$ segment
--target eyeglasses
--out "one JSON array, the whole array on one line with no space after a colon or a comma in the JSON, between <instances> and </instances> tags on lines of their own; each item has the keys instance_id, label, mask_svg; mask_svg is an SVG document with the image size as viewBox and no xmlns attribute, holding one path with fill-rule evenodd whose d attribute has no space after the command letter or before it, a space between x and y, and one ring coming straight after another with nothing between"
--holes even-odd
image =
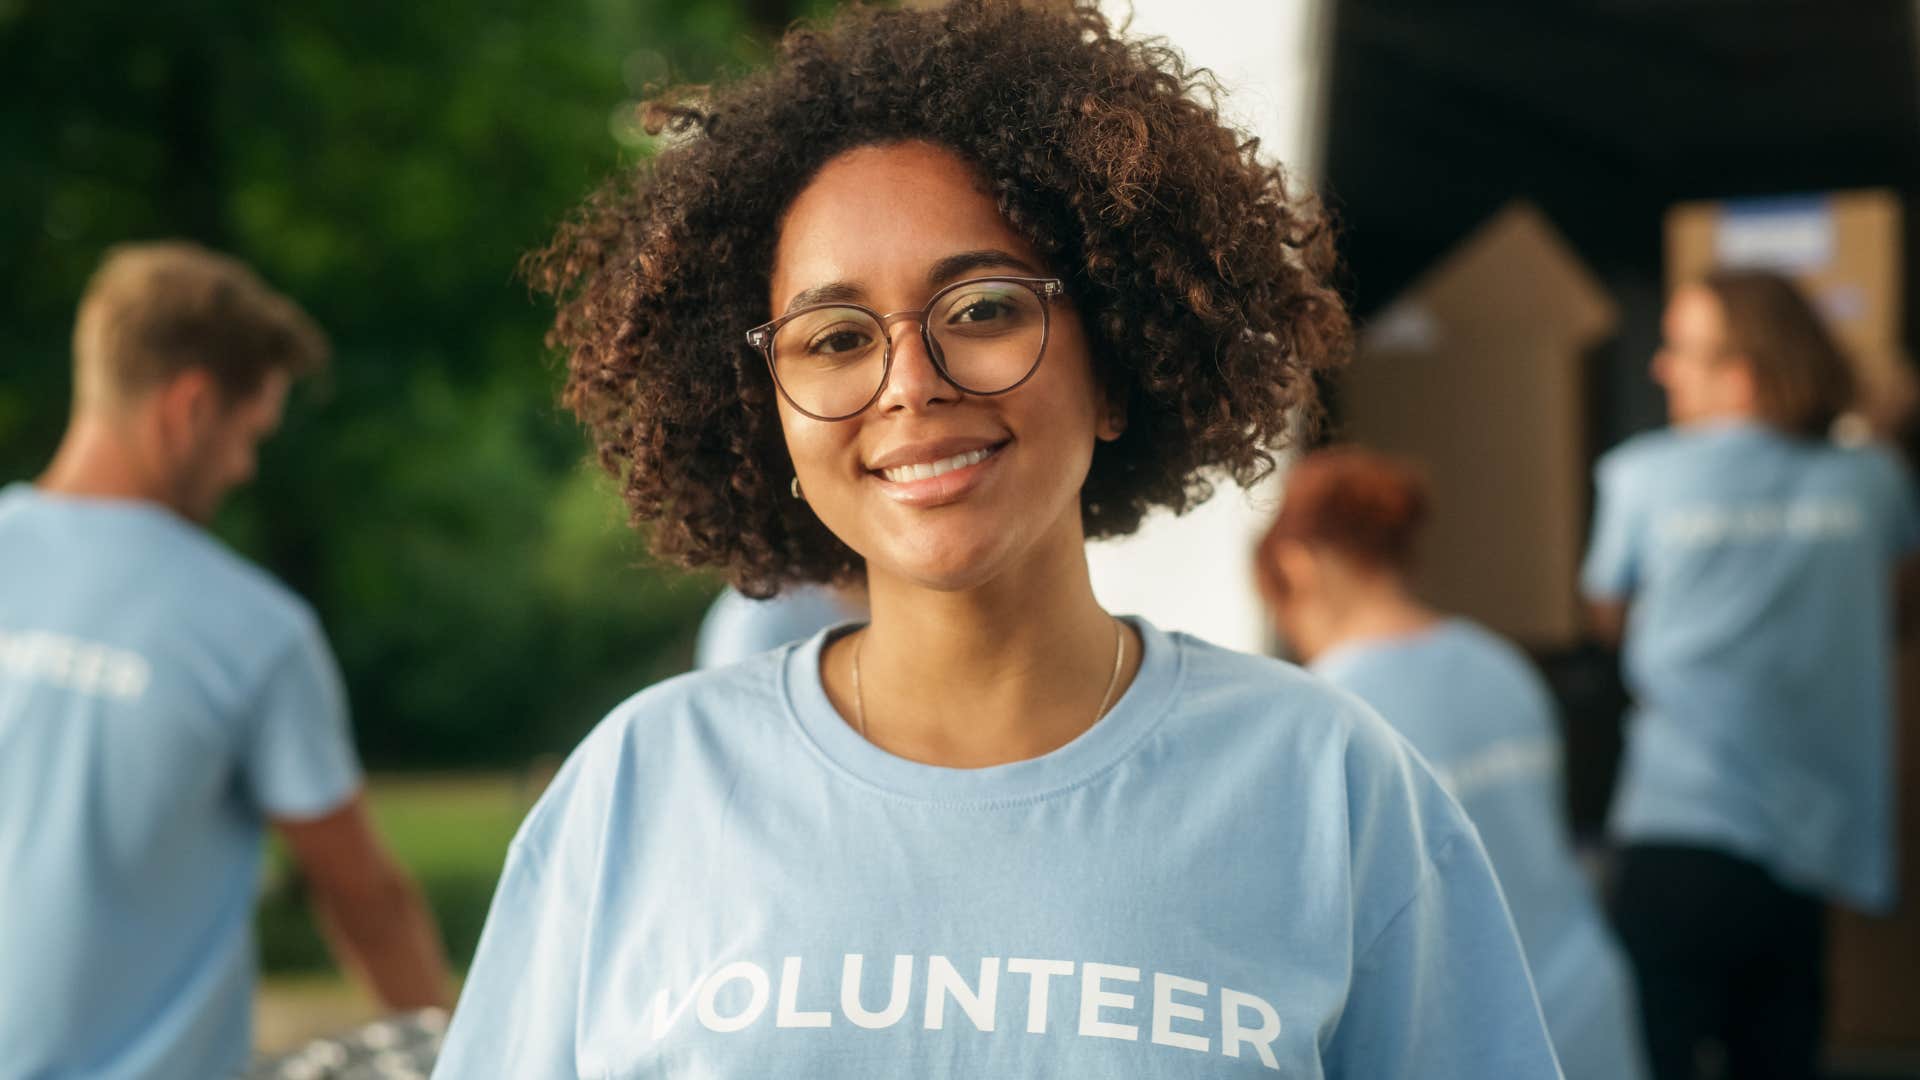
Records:
<instances>
[{"instance_id":1,"label":"eyeglasses","mask_svg":"<svg viewBox=\"0 0 1920 1080\"><path fill-rule=\"evenodd\" d=\"M851 419L877 400L887 383L895 344L887 327L903 318L916 320L933 366L944 380L969 395L988 396L1007 393L1027 381L1039 367L1049 337L1051 301L1062 294L1063 282L1058 278L986 277L957 281L935 292L923 309L882 314L851 303L819 304L791 312L747 332L747 341L765 355L778 390L797 411L822 422Z\"/></svg>"}]
</instances>

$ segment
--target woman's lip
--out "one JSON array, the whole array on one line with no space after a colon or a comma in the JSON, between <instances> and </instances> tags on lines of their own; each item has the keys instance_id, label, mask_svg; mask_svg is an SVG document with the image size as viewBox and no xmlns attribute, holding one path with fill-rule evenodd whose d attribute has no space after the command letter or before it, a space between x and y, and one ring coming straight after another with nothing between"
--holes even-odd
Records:
<instances>
[{"instance_id":1,"label":"woman's lip","mask_svg":"<svg viewBox=\"0 0 1920 1080\"><path fill-rule=\"evenodd\" d=\"M1006 442L1005 438L995 439L977 437L949 436L898 445L868 460L865 465L868 470L878 472L907 465L930 464L976 450L992 448Z\"/></svg>"},{"instance_id":2,"label":"woman's lip","mask_svg":"<svg viewBox=\"0 0 1920 1080\"><path fill-rule=\"evenodd\" d=\"M987 457L981 461L931 477L898 481L890 480L880 473L870 471L869 475L879 486L881 493L896 502L917 507L936 506L955 501L968 494L987 478L1002 456L1009 443L1001 442L992 446Z\"/></svg>"}]
</instances>

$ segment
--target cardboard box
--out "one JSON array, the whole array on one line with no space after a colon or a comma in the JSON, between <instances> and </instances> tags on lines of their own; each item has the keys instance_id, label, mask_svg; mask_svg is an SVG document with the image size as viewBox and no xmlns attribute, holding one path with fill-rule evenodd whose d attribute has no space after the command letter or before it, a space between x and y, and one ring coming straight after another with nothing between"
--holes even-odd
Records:
<instances>
[{"instance_id":1,"label":"cardboard box","mask_svg":"<svg viewBox=\"0 0 1920 1080\"><path fill-rule=\"evenodd\" d=\"M1669 291L1721 267L1777 270L1793 278L1820 310L1854 364L1863 389L1860 410L1878 432L1890 438L1912 412L1920 395L1902 346L1902 206L1898 195L1884 189L1840 193L1688 203L1670 209L1666 222L1668 287Z\"/></svg>"},{"instance_id":2,"label":"cardboard box","mask_svg":"<svg viewBox=\"0 0 1920 1080\"><path fill-rule=\"evenodd\" d=\"M1828 1037L1835 1046L1857 1048L1920 1047L1920 641L1908 641L1900 649L1897 667L1899 711L1896 727L1899 758L1895 773L1896 807L1895 822L1902 843L1898 871L1899 908L1891 915L1880 919L1836 908L1832 913Z\"/></svg>"},{"instance_id":3,"label":"cardboard box","mask_svg":"<svg viewBox=\"0 0 1920 1080\"><path fill-rule=\"evenodd\" d=\"M1362 334L1358 355L1338 396L1344 435L1370 447L1416 460L1427 469L1436 510L1422 547L1416 585L1423 597L1443 610L1458 611L1536 650L1569 647L1580 639L1582 620L1576 577L1585 541L1588 481L1584 354L1613 331L1618 313L1605 291L1537 208L1515 203L1488 221L1384 311Z\"/></svg>"}]
</instances>

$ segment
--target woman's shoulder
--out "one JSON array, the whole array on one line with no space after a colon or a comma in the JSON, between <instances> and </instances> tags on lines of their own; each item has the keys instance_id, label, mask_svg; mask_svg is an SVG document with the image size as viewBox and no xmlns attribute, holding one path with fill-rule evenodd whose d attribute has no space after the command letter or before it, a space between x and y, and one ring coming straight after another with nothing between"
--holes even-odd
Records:
<instances>
[{"instance_id":1,"label":"woman's shoulder","mask_svg":"<svg viewBox=\"0 0 1920 1080\"><path fill-rule=\"evenodd\" d=\"M1320 770L1337 760L1360 779L1383 777L1402 779L1412 752L1405 740L1360 697L1287 661L1228 649L1180 632L1167 635L1181 652L1185 675L1177 705L1183 724L1218 726L1238 752L1268 755L1277 768Z\"/></svg>"},{"instance_id":2,"label":"woman's shoulder","mask_svg":"<svg viewBox=\"0 0 1920 1080\"><path fill-rule=\"evenodd\" d=\"M725 725L734 738L754 728L779 723L784 715L781 680L784 663L793 645L716 668L692 671L651 684L615 706L576 744L524 821L518 843L567 828L568 817L598 813L592 809L612 803L621 787L646 786L648 770L670 769L688 753L704 753L729 741L717 737Z\"/></svg>"},{"instance_id":3,"label":"woman's shoulder","mask_svg":"<svg viewBox=\"0 0 1920 1080\"><path fill-rule=\"evenodd\" d=\"M1596 465L1596 473L1602 482L1630 479L1652 470L1665 469L1676 461L1696 456L1707 443L1685 428L1665 427L1642 432L1631 436L1601 454Z\"/></svg>"},{"instance_id":4,"label":"woman's shoulder","mask_svg":"<svg viewBox=\"0 0 1920 1080\"><path fill-rule=\"evenodd\" d=\"M610 710L599 726L652 728L709 719L717 714L744 717L762 716L780 707L784 664L790 652L805 642L795 642L718 666L691 671L658 681L636 692Z\"/></svg>"},{"instance_id":5,"label":"woman's shoulder","mask_svg":"<svg viewBox=\"0 0 1920 1080\"><path fill-rule=\"evenodd\" d=\"M1292 662L1229 648L1183 631L1167 631L1164 638L1177 654L1181 671L1181 705L1233 702L1242 714L1250 706L1258 710L1298 711L1310 715L1328 715L1342 711L1351 701L1351 697Z\"/></svg>"},{"instance_id":6,"label":"woman's shoulder","mask_svg":"<svg viewBox=\"0 0 1920 1080\"><path fill-rule=\"evenodd\" d=\"M1447 662L1457 663L1473 674L1511 689L1515 694L1551 700L1551 691L1539 668L1523 649L1509 638L1467 617L1449 616L1439 630L1450 648Z\"/></svg>"},{"instance_id":7,"label":"woman's shoulder","mask_svg":"<svg viewBox=\"0 0 1920 1080\"><path fill-rule=\"evenodd\" d=\"M1212 731L1223 766L1218 782L1256 770L1260 792L1289 804L1285 817L1299 825L1302 809L1332 810L1326 821L1341 823L1326 837L1345 850L1346 872L1361 894L1397 901L1371 908L1357 930L1367 937L1414 891L1448 849L1463 841L1478 844L1465 816L1412 745L1362 699L1294 665L1274 659L1235 652L1183 635L1169 635L1183 651L1188 674L1183 686L1180 722L1199 738Z\"/></svg>"},{"instance_id":8,"label":"woman's shoulder","mask_svg":"<svg viewBox=\"0 0 1920 1080\"><path fill-rule=\"evenodd\" d=\"M1851 471L1870 486L1902 492L1913 483L1911 471L1897 450L1883 442L1867 441L1850 444L1826 444L1824 457Z\"/></svg>"}]
</instances>

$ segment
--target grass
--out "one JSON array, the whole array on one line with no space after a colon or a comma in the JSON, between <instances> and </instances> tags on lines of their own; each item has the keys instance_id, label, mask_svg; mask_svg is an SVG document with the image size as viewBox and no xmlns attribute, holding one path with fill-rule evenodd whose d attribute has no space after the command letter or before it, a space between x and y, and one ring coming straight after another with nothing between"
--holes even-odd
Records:
<instances>
[{"instance_id":1,"label":"grass","mask_svg":"<svg viewBox=\"0 0 1920 1080\"><path fill-rule=\"evenodd\" d=\"M384 775L369 778L368 794L373 816L388 847L417 880L438 920L451 964L460 972L470 963L509 842L553 767L542 761L522 774ZM265 1053L287 1052L318 1036L336 1034L378 1017L380 1010L369 995L340 974L312 919L299 879L277 842L270 851L268 880L255 918L263 971L255 1006L255 1049Z\"/></svg>"},{"instance_id":2,"label":"grass","mask_svg":"<svg viewBox=\"0 0 1920 1080\"><path fill-rule=\"evenodd\" d=\"M372 813L389 848L417 879L440 925L451 963L462 969L470 962L509 842L536 795L545 770L531 770L527 775L493 774L447 776L378 776L370 779L368 789ZM263 969L268 975L316 974L334 970L333 962L314 924L300 882L284 852L276 845L271 853L269 879L256 918Z\"/></svg>"},{"instance_id":3,"label":"grass","mask_svg":"<svg viewBox=\"0 0 1920 1080\"><path fill-rule=\"evenodd\" d=\"M436 778L380 778L373 781L370 792L375 817L385 838L410 869L422 879L477 871L496 872L512 837L536 794L532 784L506 774Z\"/></svg>"}]
</instances>

